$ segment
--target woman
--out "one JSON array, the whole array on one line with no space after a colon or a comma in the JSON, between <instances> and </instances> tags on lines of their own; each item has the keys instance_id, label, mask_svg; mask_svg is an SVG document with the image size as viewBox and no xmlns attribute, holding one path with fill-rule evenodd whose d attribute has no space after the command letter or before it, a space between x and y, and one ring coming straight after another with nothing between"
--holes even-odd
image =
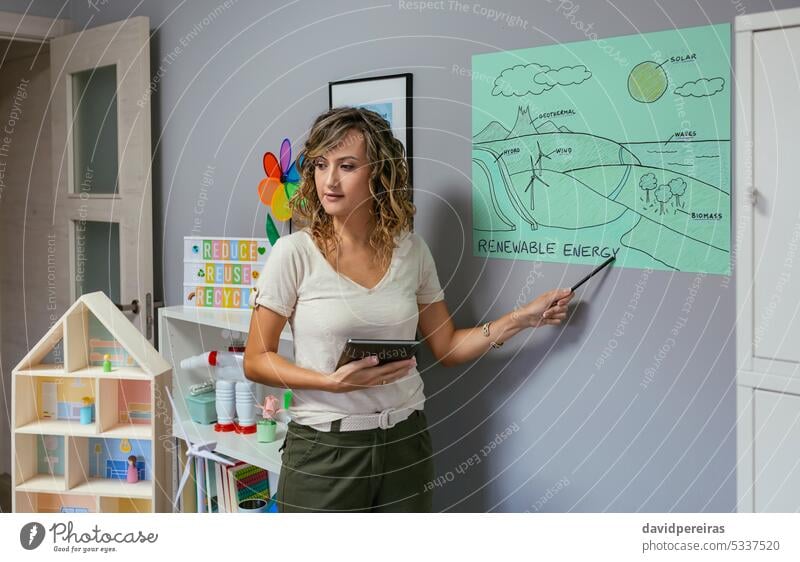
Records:
<instances>
[{"instance_id":1,"label":"woman","mask_svg":"<svg viewBox=\"0 0 800 562\"><path fill-rule=\"evenodd\" d=\"M417 328L439 362L447 367L474 360L527 327L562 324L572 295L571 290L551 290L523 307L477 328L455 329L448 311L430 250L422 238L409 230L414 212L403 145L392 135L389 123L376 113L362 108L338 108L316 118L304 147L301 186L289 202L295 217L306 227L275 242L251 299L254 309L244 360L246 378L265 385L294 389L294 400L283 449L277 496L279 511L432 511L430 483L434 479L431 441L424 412L423 382L413 359L377 366L374 356L334 368L347 338L382 339L414 339ZM280 333L288 319L293 331L294 363L277 354Z\"/></svg>"}]
</instances>

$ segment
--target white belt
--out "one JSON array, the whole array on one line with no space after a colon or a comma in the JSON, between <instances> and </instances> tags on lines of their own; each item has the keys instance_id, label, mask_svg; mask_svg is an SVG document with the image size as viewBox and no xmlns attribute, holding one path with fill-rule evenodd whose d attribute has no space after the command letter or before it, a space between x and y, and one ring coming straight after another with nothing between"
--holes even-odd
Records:
<instances>
[{"instance_id":1,"label":"white belt","mask_svg":"<svg viewBox=\"0 0 800 562\"><path fill-rule=\"evenodd\" d=\"M372 414L366 414L350 415L341 419L340 432L349 431L366 430L379 428L383 429L387 429L408 418L416 409L410 408L399 409L389 408L378 413ZM320 423L309 426L320 431L331 431L331 422Z\"/></svg>"}]
</instances>

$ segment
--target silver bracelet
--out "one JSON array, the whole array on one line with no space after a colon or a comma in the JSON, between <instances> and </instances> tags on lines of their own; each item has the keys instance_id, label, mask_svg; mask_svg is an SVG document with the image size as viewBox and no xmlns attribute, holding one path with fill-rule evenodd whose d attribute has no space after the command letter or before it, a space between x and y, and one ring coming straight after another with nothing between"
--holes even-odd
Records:
<instances>
[{"instance_id":1,"label":"silver bracelet","mask_svg":"<svg viewBox=\"0 0 800 562\"><path fill-rule=\"evenodd\" d=\"M492 321L487 321L482 327L483 335L486 337L490 337L490 331L489 327ZM492 348L496 349L501 348L504 342L499 343L493 340L490 344Z\"/></svg>"}]
</instances>

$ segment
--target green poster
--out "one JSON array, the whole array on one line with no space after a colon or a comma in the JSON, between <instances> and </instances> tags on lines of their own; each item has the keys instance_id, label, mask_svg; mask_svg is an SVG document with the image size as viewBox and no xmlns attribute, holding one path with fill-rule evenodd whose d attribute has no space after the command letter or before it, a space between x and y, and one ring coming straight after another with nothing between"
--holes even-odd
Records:
<instances>
[{"instance_id":1,"label":"green poster","mask_svg":"<svg viewBox=\"0 0 800 562\"><path fill-rule=\"evenodd\" d=\"M730 27L725 24L478 55L472 57L472 107L473 254L477 256L596 265L612 254L616 256L615 266L723 274L730 274Z\"/></svg>"}]
</instances>

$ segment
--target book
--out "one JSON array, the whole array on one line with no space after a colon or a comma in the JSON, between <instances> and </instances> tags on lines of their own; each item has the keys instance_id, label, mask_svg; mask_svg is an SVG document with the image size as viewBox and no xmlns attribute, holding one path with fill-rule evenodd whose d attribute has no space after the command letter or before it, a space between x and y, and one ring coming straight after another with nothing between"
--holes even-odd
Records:
<instances>
[{"instance_id":1,"label":"book","mask_svg":"<svg viewBox=\"0 0 800 562\"><path fill-rule=\"evenodd\" d=\"M197 507L197 513L236 513L241 502L248 499L263 499L268 502L272 501L269 483L269 474L267 470L227 456L220 455L236 464L230 466L202 458L194 458Z\"/></svg>"},{"instance_id":2,"label":"book","mask_svg":"<svg viewBox=\"0 0 800 562\"><path fill-rule=\"evenodd\" d=\"M214 472L214 476L216 484L218 512L221 513L227 513L227 503L225 500L224 490L225 488L222 484L222 479L221 466L219 462L215 462Z\"/></svg>"},{"instance_id":3,"label":"book","mask_svg":"<svg viewBox=\"0 0 800 562\"><path fill-rule=\"evenodd\" d=\"M196 456L193 460L194 480L196 484L195 504L195 508L198 513L206 513L205 473L203 459ZM184 509L183 512L188 512L188 509Z\"/></svg>"},{"instance_id":4,"label":"book","mask_svg":"<svg viewBox=\"0 0 800 562\"><path fill-rule=\"evenodd\" d=\"M268 502L270 498L268 471L262 468L246 463L240 463L227 469L229 485L229 496L233 501L237 511L239 503L248 499L263 499Z\"/></svg>"},{"instance_id":5,"label":"book","mask_svg":"<svg viewBox=\"0 0 800 562\"><path fill-rule=\"evenodd\" d=\"M215 471L214 465L218 464L213 461L204 459L204 467L206 487L205 491L206 495L206 509L208 513L213 513L218 511L217 497L216 480L214 477Z\"/></svg>"}]
</instances>

